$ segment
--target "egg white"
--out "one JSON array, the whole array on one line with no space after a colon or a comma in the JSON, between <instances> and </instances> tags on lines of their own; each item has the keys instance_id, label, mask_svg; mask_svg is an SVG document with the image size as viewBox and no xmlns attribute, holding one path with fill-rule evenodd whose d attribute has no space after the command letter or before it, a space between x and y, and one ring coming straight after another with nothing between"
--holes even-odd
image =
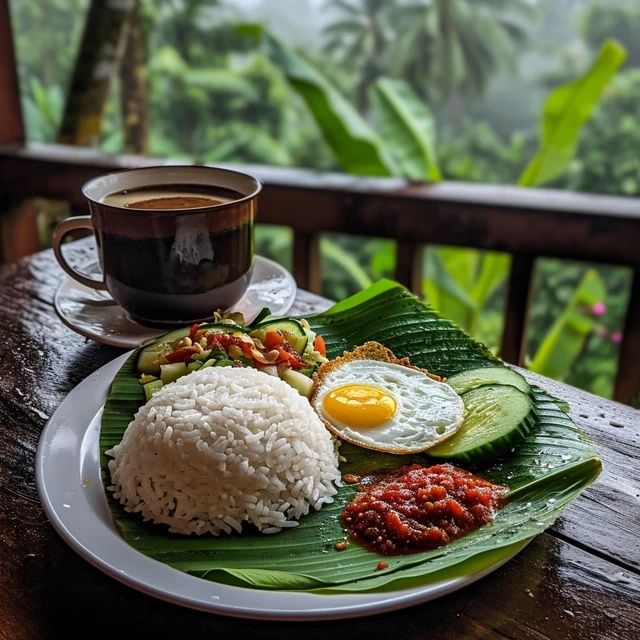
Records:
<instances>
[{"instance_id":1,"label":"egg white","mask_svg":"<svg viewBox=\"0 0 640 640\"><path fill-rule=\"evenodd\" d=\"M398 454L416 453L424 451L454 434L462 425L464 414L464 405L459 395L446 383L435 381L420 371L400 365L371 359L361 359L347 362L335 368L322 378L312 398L312 405L331 432L341 439L364 448ZM393 416L376 427L359 427L338 421L324 409L324 399L335 388L350 384L369 385L383 389L395 400L397 406Z\"/></svg>"}]
</instances>

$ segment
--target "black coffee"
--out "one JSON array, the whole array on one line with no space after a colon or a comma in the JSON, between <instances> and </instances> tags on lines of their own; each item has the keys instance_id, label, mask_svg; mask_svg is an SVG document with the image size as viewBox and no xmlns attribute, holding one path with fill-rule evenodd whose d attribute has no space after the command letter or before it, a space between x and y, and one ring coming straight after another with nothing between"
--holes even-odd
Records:
<instances>
[{"instance_id":1,"label":"black coffee","mask_svg":"<svg viewBox=\"0 0 640 640\"><path fill-rule=\"evenodd\" d=\"M174 210L195 209L227 203L242 198L242 194L229 189L204 185L162 185L158 186L148 186L125 190L108 195L102 199L103 203L112 206L135 209L156 210Z\"/></svg>"},{"instance_id":2,"label":"black coffee","mask_svg":"<svg viewBox=\"0 0 640 640\"><path fill-rule=\"evenodd\" d=\"M180 241L173 238L133 238L112 234L102 233L104 269L114 279L136 289L174 294L191 294L204 292L221 286L239 277L246 269L253 249L249 224L242 227L216 234L204 234L198 237L192 246L180 245Z\"/></svg>"},{"instance_id":3,"label":"black coffee","mask_svg":"<svg viewBox=\"0 0 640 640\"><path fill-rule=\"evenodd\" d=\"M112 296L136 318L149 322L162 322L209 318L216 309L230 307L244 294L250 280L253 257L252 204L234 201L242 199L242 195L231 190L197 185L165 185L127 190L108 195L97 206L95 232L102 259L106 285ZM207 211L204 207L228 203L227 207ZM178 308L182 310L180 318L175 315Z\"/></svg>"}]
</instances>

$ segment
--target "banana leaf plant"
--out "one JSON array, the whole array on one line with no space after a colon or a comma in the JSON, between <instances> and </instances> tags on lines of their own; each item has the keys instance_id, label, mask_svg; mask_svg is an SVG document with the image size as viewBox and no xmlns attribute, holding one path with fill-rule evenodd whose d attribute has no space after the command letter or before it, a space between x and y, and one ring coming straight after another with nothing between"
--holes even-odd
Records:
<instances>
[{"instance_id":1,"label":"banana leaf plant","mask_svg":"<svg viewBox=\"0 0 640 640\"><path fill-rule=\"evenodd\" d=\"M614 40L607 40L603 44L595 60L586 73L570 83L559 86L551 92L544 103L540 127L540 148L519 179L519 186L538 186L556 179L565 172L574 156L582 126L587 122L596 107L605 88L625 60L626 52L623 46Z\"/></svg>"}]
</instances>

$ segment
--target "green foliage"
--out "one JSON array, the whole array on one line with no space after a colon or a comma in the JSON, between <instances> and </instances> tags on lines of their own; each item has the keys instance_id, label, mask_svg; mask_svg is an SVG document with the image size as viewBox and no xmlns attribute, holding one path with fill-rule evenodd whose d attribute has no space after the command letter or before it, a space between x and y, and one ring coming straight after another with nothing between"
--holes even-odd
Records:
<instances>
[{"instance_id":1,"label":"green foliage","mask_svg":"<svg viewBox=\"0 0 640 640\"><path fill-rule=\"evenodd\" d=\"M64 97L59 85L53 85L49 87L45 87L36 76L32 76L30 84L31 92L23 97L23 110L30 141L45 142L55 140L58 127L64 106Z\"/></svg>"},{"instance_id":2,"label":"green foliage","mask_svg":"<svg viewBox=\"0 0 640 640\"><path fill-rule=\"evenodd\" d=\"M435 150L435 124L431 112L425 103L415 95L410 86L405 81L381 78L372 87L371 102L381 138L393 142L388 148L388 152L393 158L399 174L412 180L436 182L442 179Z\"/></svg>"},{"instance_id":3,"label":"green foliage","mask_svg":"<svg viewBox=\"0 0 640 640\"><path fill-rule=\"evenodd\" d=\"M518 131L514 132L508 142L504 142L486 122L466 122L456 128L448 127L442 129L438 149L443 172L449 179L476 182L515 184L526 162L535 152L533 137Z\"/></svg>"},{"instance_id":4,"label":"green foliage","mask_svg":"<svg viewBox=\"0 0 640 640\"><path fill-rule=\"evenodd\" d=\"M522 0L486 0L479 2L468 0L411 0L407 2L384 2L380 0L334 0L337 18L325 28L325 51L336 63L347 67L352 72L355 102L362 110L367 106L366 91L380 76L397 76L405 78L419 95L432 101L442 102L453 94L461 92L482 92L497 70L511 66L515 44L521 45L526 40L531 13L528 3Z\"/></svg>"},{"instance_id":5,"label":"green foliage","mask_svg":"<svg viewBox=\"0 0 640 640\"><path fill-rule=\"evenodd\" d=\"M566 307L551 327L531 361L529 366L531 370L556 379L564 380L581 352L588 337L594 329L595 324L591 309L595 305L602 302L606 296L605 284L595 270L589 269L583 276L578 286L573 293Z\"/></svg>"},{"instance_id":6,"label":"green foliage","mask_svg":"<svg viewBox=\"0 0 640 640\"><path fill-rule=\"evenodd\" d=\"M430 302L443 316L451 319L496 350L500 339L502 324L499 308L503 299L503 287L509 268L509 258L503 255L451 248L432 249L427 253L423 286L424 292ZM603 46L599 59L583 77L553 92L547 101L543 119L545 145L534 159L522 179L534 184L564 170L573 152L581 126L594 108L604 84L622 61L625 53L617 44L608 43ZM372 104L381 130L380 144L387 146L388 152L385 156L391 156L393 147L400 151L401 161L389 166L389 172L415 178L433 174L435 157L433 121L430 114L406 83L383 79L374 84ZM532 367L555 377L565 378L595 326L581 315L579 307L601 281L595 271L587 274L546 336L532 362ZM322 253L350 280L356 291L372 283L365 269L336 243L328 243L325 239ZM286 58L287 67L295 69L301 58L278 42L278 56L271 55L274 60ZM334 119L318 122L327 139L332 135L331 129L343 114L334 111ZM327 102L328 81L316 82L316 88ZM490 136L488 141L503 154L503 148ZM603 285L597 292L603 301L606 295ZM306 92L306 86L293 85L301 93ZM348 124L340 122L342 133ZM346 171L349 167L338 157ZM351 149L352 155L362 149Z\"/></svg>"},{"instance_id":7,"label":"green foliage","mask_svg":"<svg viewBox=\"0 0 640 640\"><path fill-rule=\"evenodd\" d=\"M330 298L337 300L343 299L376 281L380 279L392 276L395 264L395 243L390 240L340 234L324 234L321 243L320 251L323 293Z\"/></svg>"},{"instance_id":8,"label":"green foliage","mask_svg":"<svg viewBox=\"0 0 640 640\"><path fill-rule=\"evenodd\" d=\"M597 104L603 90L626 58L625 49L616 41L607 41L602 45L599 55L588 71L583 76L572 82L557 88L547 97L542 114L539 151L526 168L519 181L520 186L538 186L561 176L567 168L575 152L581 128L591 115Z\"/></svg>"},{"instance_id":9,"label":"green foliage","mask_svg":"<svg viewBox=\"0 0 640 640\"><path fill-rule=\"evenodd\" d=\"M270 60L279 67L291 85L305 101L319 128L343 170L353 174L374 175L397 175L417 180L440 181L441 175L435 152L435 124L430 110L416 95L408 84L399 80L381 78L372 86L372 100L378 131L374 131L367 122L346 100L324 75L303 58L272 35L254 25L238 25L237 31L260 39Z\"/></svg>"},{"instance_id":10,"label":"green foliage","mask_svg":"<svg viewBox=\"0 0 640 640\"><path fill-rule=\"evenodd\" d=\"M87 7L87 0L49 0L45 3L21 0L11 0L9 4L17 57L17 63L28 140L40 142L51 142L55 140L64 102L64 91L71 73Z\"/></svg>"},{"instance_id":11,"label":"green foliage","mask_svg":"<svg viewBox=\"0 0 640 640\"><path fill-rule=\"evenodd\" d=\"M367 105L367 96L369 88L380 76L384 75L387 67L385 60L388 56L387 51L391 43L390 25L388 18L388 0L334 0L332 3L339 12L339 18L327 26L324 32L325 40L323 48L329 58L340 65L349 69L355 78L354 95L355 103L360 110L365 110Z\"/></svg>"},{"instance_id":12,"label":"green foliage","mask_svg":"<svg viewBox=\"0 0 640 640\"><path fill-rule=\"evenodd\" d=\"M614 38L622 43L628 53L626 65L631 66L640 66L640 40L637 36L640 32L640 7L636 0L627 0L624 4L616 5L606 0L602 0L587 9L583 18L583 30L586 42L594 49L598 48L601 42L608 38Z\"/></svg>"},{"instance_id":13,"label":"green foliage","mask_svg":"<svg viewBox=\"0 0 640 640\"><path fill-rule=\"evenodd\" d=\"M618 351L618 343L621 337L620 328L627 308L631 277L630 269L597 265L597 271L606 289L606 296L595 302L605 303L601 315L593 315L584 303L583 313L594 321L591 332L585 341L579 357L575 359L565 378L566 382L609 398L612 394ZM589 269L596 269L595 265L589 265L552 259L540 259L537 264L534 289L535 293L530 319L528 344L529 362L535 357L553 324L560 318L569 306L579 284Z\"/></svg>"},{"instance_id":14,"label":"green foliage","mask_svg":"<svg viewBox=\"0 0 640 640\"><path fill-rule=\"evenodd\" d=\"M502 317L500 312L504 297L504 283L509 271L510 258L505 254L450 247L429 248L426 254L424 269L423 290L428 301L444 316L452 320L490 347L493 351L497 351L502 330Z\"/></svg>"},{"instance_id":15,"label":"green foliage","mask_svg":"<svg viewBox=\"0 0 640 640\"><path fill-rule=\"evenodd\" d=\"M343 169L351 174L389 176L390 160L382 146L381 141L367 123L343 96L323 75L301 57L297 55L267 31L258 32L267 55L283 73L291 85L302 97L313 115L318 126ZM245 27L236 27L240 33L252 33Z\"/></svg>"},{"instance_id":16,"label":"green foliage","mask_svg":"<svg viewBox=\"0 0 640 640\"><path fill-rule=\"evenodd\" d=\"M273 225L257 224L255 228L255 243L256 253L275 260L289 270L292 270L292 247L293 235L291 229L285 227Z\"/></svg>"},{"instance_id":17,"label":"green foliage","mask_svg":"<svg viewBox=\"0 0 640 640\"><path fill-rule=\"evenodd\" d=\"M640 69L630 69L619 73L605 91L601 101L593 116L585 126L576 155L560 185L572 190L632 196L640 195L640 111Z\"/></svg>"},{"instance_id":18,"label":"green foliage","mask_svg":"<svg viewBox=\"0 0 640 640\"><path fill-rule=\"evenodd\" d=\"M392 19L398 26L400 42L394 57L394 69L413 80L417 89L423 88L423 94L433 100L442 100L459 91L478 94L484 90L497 70L509 65L513 59L514 45L523 43L526 38L529 9L527 4L519 0L492 0L481 3L470 0L437 0L412 2L407 5L399 3L395 5ZM420 50L421 56L414 55L416 50Z\"/></svg>"}]
</instances>

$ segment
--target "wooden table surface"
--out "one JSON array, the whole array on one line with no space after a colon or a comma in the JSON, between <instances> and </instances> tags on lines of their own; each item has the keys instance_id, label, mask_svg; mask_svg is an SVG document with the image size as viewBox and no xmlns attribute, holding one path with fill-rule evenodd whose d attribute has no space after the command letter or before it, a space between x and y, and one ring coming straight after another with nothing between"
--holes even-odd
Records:
<instances>
[{"instance_id":1,"label":"wooden table surface","mask_svg":"<svg viewBox=\"0 0 640 640\"><path fill-rule=\"evenodd\" d=\"M0 268L0 503L0 639L69 638L80 632L82 637L192 638L204 634L210 638L300 638L303 633L306 640L391 638L436 640L441 638L594 639L640 639L640 411L534 375L527 376L554 395L569 401L572 418L594 439L605 468L599 479L566 509L561 519L506 565L467 588L430 603L367 618L328 622L267 622L232 619L182 608L147 596L108 577L79 557L52 529L39 502L35 484L35 452L45 422L69 392L88 375L123 352L86 340L64 326L54 312L52 300L63 275L49 250ZM301 292L292 311L309 313L323 300ZM81 258L86 250L83 245L71 248ZM247 602L251 603L252 591L247 590Z\"/></svg>"}]
</instances>

